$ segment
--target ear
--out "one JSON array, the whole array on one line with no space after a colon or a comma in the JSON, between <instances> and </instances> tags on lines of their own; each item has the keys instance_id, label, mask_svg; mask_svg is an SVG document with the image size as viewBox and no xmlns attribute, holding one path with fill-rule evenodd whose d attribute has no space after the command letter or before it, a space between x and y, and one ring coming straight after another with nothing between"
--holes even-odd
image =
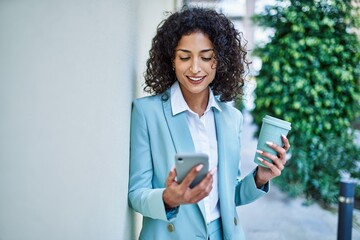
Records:
<instances>
[{"instance_id":1,"label":"ear","mask_svg":"<svg viewBox=\"0 0 360 240\"><path fill-rule=\"evenodd\" d=\"M214 60L211 66L212 69L216 69L217 67L217 60Z\"/></svg>"}]
</instances>

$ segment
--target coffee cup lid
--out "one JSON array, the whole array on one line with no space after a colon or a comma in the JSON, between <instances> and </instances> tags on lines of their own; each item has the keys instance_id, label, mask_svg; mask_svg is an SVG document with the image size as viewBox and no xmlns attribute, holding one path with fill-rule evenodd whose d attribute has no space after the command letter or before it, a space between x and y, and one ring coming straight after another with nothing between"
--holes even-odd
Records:
<instances>
[{"instance_id":1,"label":"coffee cup lid","mask_svg":"<svg viewBox=\"0 0 360 240\"><path fill-rule=\"evenodd\" d=\"M263 119L263 121L273 125L275 125L282 128L289 130L291 130L291 123L283 120L281 119L276 118L268 115L264 115L266 116Z\"/></svg>"}]
</instances>

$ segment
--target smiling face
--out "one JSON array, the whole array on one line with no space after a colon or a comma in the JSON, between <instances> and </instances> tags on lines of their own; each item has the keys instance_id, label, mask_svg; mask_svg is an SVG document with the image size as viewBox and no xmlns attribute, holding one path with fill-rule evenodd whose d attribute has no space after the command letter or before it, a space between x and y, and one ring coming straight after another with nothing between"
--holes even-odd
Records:
<instances>
[{"instance_id":1,"label":"smiling face","mask_svg":"<svg viewBox=\"0 0 360 240\"><path fill-rule=\"evenodd\" d=\"M209 92L208 89L209 84L214 80L216 72L216 63L213 44L206 35L200 32L196 32L182 36L175 50L175 56L173 62L177 79L180 85L185 100L188 100L194 97L207 97Z\"/></svg>"}]
</instances>

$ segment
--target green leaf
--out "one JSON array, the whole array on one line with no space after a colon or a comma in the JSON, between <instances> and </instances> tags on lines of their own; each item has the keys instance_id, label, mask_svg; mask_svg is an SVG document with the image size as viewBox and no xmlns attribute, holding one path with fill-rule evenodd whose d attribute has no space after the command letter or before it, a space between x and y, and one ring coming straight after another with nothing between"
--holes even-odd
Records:
<instances>
[{"instance_id":1,"label":"green leaf","mask_svg":"<svg viewBox=\"0 0 360 240\"><path fill-rule=\"evenodd\" d=\"M253 18L258 25L275 30L274 34L266 44L256 47L253 53L262 59L262 68L256 77L257 85L255 92L255 108L252 112L255 123L260 128L263 115L268 114L292 122L292 129L289 135L292 158L288 167L276 181L282 188L294 196L303 194L310 199L320 200L324 203L335 203L338 192L339 170L345 170L351 173L360 175L360 170L356 166L356 160L360 161L360 148L354 144L354 137L350 127L355 118L360 116L360 46L359 37L354 33L353 29L359 28L360 22L359 6L348 0L343 1L337 0L326 1L314 0L289 0L286 6L279 0L277 5L268 7L263 13L257 15Z\"/></svg>"}]
</instances>

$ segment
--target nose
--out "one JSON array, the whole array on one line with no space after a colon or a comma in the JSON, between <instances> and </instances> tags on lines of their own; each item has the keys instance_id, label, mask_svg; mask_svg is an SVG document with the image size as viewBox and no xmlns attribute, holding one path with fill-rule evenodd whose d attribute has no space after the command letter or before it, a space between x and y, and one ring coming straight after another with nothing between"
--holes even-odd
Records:
<instances>
[{"instance_id":1,"label":"nose","mask_svg":"<svg viewBox=\"0 0 360 240\"><path fill-rule=\"evenodd\" d=\"M200 72L201 69L199 63L197 59L194 59L191 63L190 67L190 71L193 73L197 73Z\"/></svg>"}]
</instances>

